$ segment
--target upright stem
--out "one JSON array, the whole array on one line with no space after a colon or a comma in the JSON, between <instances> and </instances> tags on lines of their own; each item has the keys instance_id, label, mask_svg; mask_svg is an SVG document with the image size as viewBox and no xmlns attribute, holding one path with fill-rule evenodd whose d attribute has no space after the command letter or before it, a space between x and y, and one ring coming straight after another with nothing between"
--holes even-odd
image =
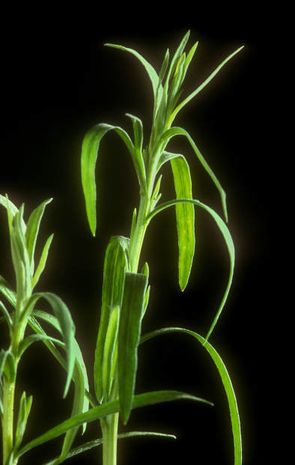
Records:
<instances>
[{"instance_id":1,"label":"upright stem","mask_svg":"<svg viewBox=\"0 0 295 465\"><path fill-rule=\"evenodd\" d=\"M117 465L117 443L118 427L118 423L119 413L114 413L116 414L109 415L104 419L101 422L103 437L103 465Z\"/></svg>"},{"instance_id":2,"label":"upright stem","mask_svg":"<svg viewBox=\"0 0 295 465\"><path fill-rule=\"evenodd\" d=\"M2 422L3 456L3 464L5 465L13 447L14 439L14 411L15 389L15 378L9 382L5 381L3 391L3 413Z\"/></svg>"},{"instance_id":3,"label":"upright stem","mask_svg":"<svg viewBox=\"0 0 295 465\"><path fill-rule=\"evenodd\" d=\"M139 261L145 235L147 227L146 220L150 207L150 196L146 194L142 194L140 197L140 203L136 223L130 238L129 258L130 264L130 271L135 273L138 271ZM109 415L101 421L102 432L103 436L103 465L117 465L117 448L118 426L119 413Z\"/></svg>"},{"instance_id":4,"label":"upright stem","mask_svg":"<svg viewBox=\"0 0 295 465\"><path fill-rule=\"evenodd\" d=\"M2 428L3 456L3 465L7 463L14 446L14 421L15 399L16 382L19 359L18 353L20 344L23 339L26 325L26 321L21 323L16 319L11 336L11 345L10 350L13 360L14 366L8 376L4 376L3 389L3 405ZM14 460L8 463L11 465L16 465L18 460Z\"/></svg>"}]
</instances>

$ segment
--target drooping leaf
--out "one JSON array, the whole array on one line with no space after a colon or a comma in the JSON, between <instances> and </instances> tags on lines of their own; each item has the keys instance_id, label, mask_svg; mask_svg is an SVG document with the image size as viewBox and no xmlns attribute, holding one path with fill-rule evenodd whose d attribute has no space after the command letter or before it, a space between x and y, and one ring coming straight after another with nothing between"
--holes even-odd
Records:
<instances>
[{"instance_id":1,"label":"drooping leaf","mask_svg":"<svg viewBox=\"0 0 295 465\"><path fill-rule=\"evenodd\" d=\"M90 409L85 413L77 415L66 420L29 442L17 453L17 457L20 457L30 450L36 447L60 436L70 429L81 425L86 422L89 423L100 419L119 411L119 400L114 400ZM139 408L150 405L178 400L190 400L203 403L212 406L212 403L202 398L178 391L168 390L164 390L162 391L154 391L136 395L134 395L132 409Z\"/></svg>"},{"instance_id":2,"label":"drooping leaf","mask_svg":"<svg viewBox=\"0 0 295 465\"><path fill-rule=\"evenodd\" d=\"M9 328L11 328L12 324L12 320L10 315L7 309L3 303L4 302L0 301L0 312L2 312L4 316L4 318Z\"/></svg>"},{"instance_id":3,"label":"drooping leaf","mask_svg":"<svg viewBox=\"0 0 295 465\"><path fill-rule=\"evenodd\" d=\"M207 340L197 333L188 329L173 327L168 328L164 328L148 333L142 337L142 342L147 341L157 336L176 332L189 335L196 339L204 348L208 352L218 371L226 394L230 413L232 431L234 446L234 465L242 465L242 446L241 429L239 411L235 393L228 371L222 359L216 350Z\"/></svg>"},{"instance_id":4,"label":"drooping leaf","mask_svg":"<svg viewBox=\"0 0 295 465\"><path fill-rule=\"evenodd\" d=\"M51 244L55 234L51 234L47 239L43 248L40 258L39 262L34 275L32 279L32 287L34 288L38 282L45 268Z\"/></svg>"},{"instance_id":5,"label":"drooping leaf","mask_svg":"<svg viewBox=\"0 0 295 465\"><path fill-rule=\"evenodd\" d=\"M189 280L195 249L195 215L194 206L190 204L181 203L176 205L176 216L178 240L179 259L178 260L179 284L181 290L184 291ZM192 199L192 184L189 166L185 158L181 154L176 158L171 158L171 164L173 175L176 198L185 198Z\"/></svg>"},{"instance_id":6,"label":"drooping leaf","mask_svg":"<svg viewBox=\"0 0 295 465\"><path fill-rule=\"evenodd\" d=\"M106 251L104 262L102 294L102 301L99 328L95 352L94 373L94 381L95 391L98 402L101 402L106 394L103 386L102 377L104 362L104 350L106 334L108 329L110 314L110 310L116 307L120 307L122 302L124 279L124 274L128 267L128 259L127 254L130 240L122 236L116 236L111 238Z\"/></svg>"},{"instance_id":7,"label":"drooping leaf","mask_svg":"<svg viewBox=\"0 0 295 465\"><path fill-rule=\"evenodd\" d=\"M170 140L176 136L184 136L188 141L196 155L201 164L213 182L217 189L219 193L223 210L224 216L226 221L228 220L226 200L226 194L219 181L215 174L207 162L199 149L194 141L190 135L185 129L178 127L173 127L165 131L165 132L162 136L160 143L163 152Z\"/></svg>"},{"instance_id":8,"label":"drooping leaf","mask_svg":"<svg viewBox=\"0 0 295 465\"><path fill-rule=\"evenodd\" d=\"M230 233L228 228L225 223L219 215L211 208L205 204L195 199L174 199L176 200L169 201L159 205L147 218L148 222L155 216L162 211L170 207L174 206L178 203L191 203L201 208L209 213L214 220L218 227L222 235L226 245L228 251L230 264L227 283L224 293L212 323L206 337L208 340L215 327L223 309L228 297L232 282L233 278L235 261L235 250L233 241Z\"/></svg>"},{"instance_id":9,"label":"drooping leaf","mask_svg":"<svg viewBox=\"0 0 295 465\"><path fill-rule=\"evenodd\" d=\"M146 437L166 439L176 439L176 435L172 434L148 431L146 432L137 431L125 432L127 433L118 434L117 439L126 439L134 437ZM98 438L100 439L93 440L85 443L71 450L64 459L65 460L69 459L73 457L97 447L103 444L103 438ZM46 465L58 465L58 457L45 464Z\"/></svg>"},{"instance_id":10,"label":"drooping leaf","mask_svg":"<svg viewBox=\"0 0 295 465\"><path fill-rule=\"evenodd\" d=\"M72 416L88 411L89 405L88 395L89 386L87 372L80 348L76 340L74 340L75 358L75 366L73 374L74 388L74 395L72 411ZM46 335L46 334L36 318L43 320L50 325L62 335L62 330L59 322L56 317L46 312L38 310L34 310L34 317L31 317L29 323L31 327L37 334ZM78 431L79 427L68 430L64 438L61 452L58 463L62 463L63 459L67 456L68 452L71 448ZM67 362L56 347L53 341L42 337L42 341L47 348L64 369L67 370ZM84 432L87 424L85 423L82 431Z\"/></svg>"},{"instance_id":11,"label":"drooping leaf","mask_svg":"<svg viewBox=\"0 0 295 465\"><path fill-rule=\"evenodd\" d=\"M46 207L53 199L51 198L41 203L38 207L34 209L29 218L27 223L26 236L26 242L29 258L31 265L31 270L32 276L34 273L34 258L35 248L39 231L40 226L44 212Z\"/></svg>"},{"instance_id":12,"label":"drooping leaf","mask_svg":"<svg viewBox=\"0 0 295 465\"><path fill-rule=\"evenodd\" d=\"M160 89L162 85L159 85L159 77L153 66L139 53L137 51L119 44L106 43L105 46L120 50L128 53L136 57L144 67L146 71L151 82L153 91L154 99L156 100L158 85Z\"/></svg>"},{"instance_id":13,"label":"drooping leaf","mask_svg":"<svg viewBox=\"0 0 295 465\"><path fill-rule=\"evenodd\" d=\"M25 392L23 392L20 401L18 416L16 428L15 439L15 448L18 449L22 442L23 438L26 428L27 422L30 412L32 404L33 398L32 396L27 397Z\"/></svg>"},{"instance_id":14,"label":"drooping leaf","mask_svg":"<svg viewBox=\"0 0 295 465\"><path fill-rule=\"evenodd\" d=\"M204 89L219 72L224 66L227 62L228 62L244 48L244 46L243 46L241 47L240 47L228 56L223 62L219 64L215 70L204 80L202 84L199 85L195 91L194 91L183 100L176 108L172 114L170 120L170 124L172 124L175 118L181 109L198 94Z\"/></svg>"},{"instance_id":15,"label":"drooping leaf","mask_svg":"<svg viewBox=\"0 0 295 465\"><path fill-rule=\"evenodd\" d=\"M87 216L91 232L95 237L96 229L96 210L97 196L96 189L95 170L100 144L102 139L109 131L114 130L119 136L125 144L129 152L132 156L133 163L135 164L135 168L138 174L139 168L137 164L137 161L134 157L134 149L133 144L128 134L121 127L105 124L98 124L91 128L86 134L83 140L81 159L81 176Z\"/></svg>"},{"instance_id":16,"label":"drooping leaf","mask_svg":"<svg viewBox=\"0 0 295 465\"><path fill-rule=\"evenodd\" d=\"M47 335L35 334L26 337L21 343L19 347L19 356L21 357L28 348L35 342L39 342L45 340L50 341L55 344L63 347L64 343L58 339Z\"/></svg>"},{"instance_id":17,"label":"drooping leaf","mask_svg":"<svg viewBox=\"0 0 295 465\"><path fill-rule=\"evenodd\" d=\"M138 273L125 273L125 279L123 299L121 311L119 331L118 354L119 397L120 403L120 412L125 425L127 423L132 407L132 400L134 395L137 366L137 352L140 339L142 316L143 318L145 296L147 285L147 278L144 274Z\"/></svg>"},{"instance_id":18,"label":"drooping leaf","mask_svg":"<svg viewBox=\"0 0 295 465\"><path fill-rule=\"evenodd\" d=\"M65 303L56 294L47 292L48 293L39 293L34 295L40 298L44 298L48 302L52 309L60 325L62 331L62 335L64 340L67 359L67 374L65 387L64 392L64 397L66 396L68 391L73 374L75 363L75 327L69 310Z\"/></svg>"}]
</instances>

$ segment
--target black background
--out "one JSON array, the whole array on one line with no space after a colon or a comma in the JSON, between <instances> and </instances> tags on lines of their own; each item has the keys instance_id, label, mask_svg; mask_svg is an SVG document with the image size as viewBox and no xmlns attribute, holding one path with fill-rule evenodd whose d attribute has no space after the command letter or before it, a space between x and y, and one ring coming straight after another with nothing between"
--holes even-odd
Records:
<instances>
[{"instance_id":1,"label":"black background","mask_svg":"<svg viewBox=\"0 0 295 465\"><path fill-rule=\"evenodd\" d=\"M143 70L133 57L102 47L105 42L118 42L137 48L158 68L167 45L173 50L187 29L191 29L191 41L200 40L200 45L190 71L186 90L192 90L222 58L244 43L245 48L179 117L178 124L188 129L218 175L227 191L231 229L237 249L237 267L233 288L222 318L211 340L223 356L231 374L240 406L244 443L245 465L269 463L266 421L270 425L267 385L271 386L273 372L269 361L271 342L269 322L276 319L278 290L274 270L279 260L272 247L276 234L276 204L271 192L283 184L275 163L275 146L271 123L277 96L272 92L277 70L271 59L283 41L283 31L270 46L270 36L281 27L280 18L272 13L250 9L214 11L202 15L197 5L173 11L169 5L161 12L112 6L103 9L81 8L64 13L45 7L32 13L18 11L1 19L6 28L1 41L1 87L0 192L7 193L18 204L24 201L28 211L46 198L53 197L54 201L48 208L43 228L44 237L53 231L55 236L46 276L40 284L40 289L56 292L69 304L76 324L78 337L89 368L90 380L98 318L103 254L110 236L116 234L129 235L130 214L137 202L137 186L128 155L113 134L104 141L97 175L99 196L99 227L96 239L91 238L86 222L79 178L79 168L81 141L87 129L94 123L107 122L130 127L125 111L141 116L148 131L151 112L151 88ZM148 343L141 349L137 391L175 387L211 399L216 405L212 408L186 402L154 407L134 412L129 428L176 432L179 441L142 440L136 439L120 443L119 465L142 463L204 463L220 465L232 463L232 445L227 406L221 383L208 356L192 341L182 336L174 335ZM228 262L225 248L211 221L201 212L198 217L198 245L190 283L183 295L177 288L177 245L173 211L160 216L150 228L143 255L150 262L152 294L149 311L144 323L144 332L164 325L183 325L205 334L225 284ZM67 417L70 411L70 401L62 401L64 374L41 346L27 353L18 382L35 396L27 440ZM188 157L191 167L195 196L221 211L217 194L184 141L179 140L171 149L179 149ZM8 262L6 221L1 212L1 274L13 280L11 267ZM58 443L38 449L23 459L23 464L40 464L57 452ZM71 462L96 464L99 451L92 451ZM170 173L167 169L163 196L168 200L173 193ZM87 439L96 437L97 426L90 425ZM275 417L276 407L273 403L271 418Z\"/></svg>"}]
</instances>

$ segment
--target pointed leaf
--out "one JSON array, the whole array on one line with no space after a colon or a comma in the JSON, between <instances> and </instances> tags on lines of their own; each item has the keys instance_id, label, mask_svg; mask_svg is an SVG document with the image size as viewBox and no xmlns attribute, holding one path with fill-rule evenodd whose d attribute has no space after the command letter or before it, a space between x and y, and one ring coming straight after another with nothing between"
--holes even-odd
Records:
<instances>
[{"instance_id":1,"label":"pointed leaf","mask_svg":"<svg viewBox=\"0 0 295 465\"><path fill-rule=\"evenodd\" d=\"M12 320L10 315L8 311L2 301L0 301L0 312L2 311L4 318L7 323L9 328L11 328L12 324Z\"/></svg>"},{"instance_id":2,"label":"pointed leaf","mask_svg":"<svg viewBox=\"0 0 295 465\"><path fill-rule=\"evenodd\" d=\"M130 48L128 48L119 44L106 43L105 46L120 50L129 53L137 58L144 67L150 79L152 85L154 98L156 101L156 96L159 83L159 77L153 66L139 53L136 51Z\"/></svg>"},{"instance_id":3,"label":"pointed leaf","mask_svg":"<svg viewBox=\"0 0 295 465\"><path fill-rule=\"evenodd\" d=\"M34 275L32 279L32 287L34 288L38 282L45 268L51 244L55 234L51 234L47 239L43 248L40 258L39 263L37 267Z\"/></svg>"},{"instance_id":4,"label":"pointed leaf","mask_svg":"<svg viewBox=\"0 0 295 465\"><path fill-rule=\"evenodd\" d=\"M124 279L124 274L128 267L128 259L127 254L130 240L122 236L116 236L111 238L106 251L104 262L101 311L99 327L95 353L94 372L94 379L95 391L98 402L101 402L105 394L102 379L104 360L104 350L106 334L108 329L110 314L111 309L118 306L120 307L122 302Z\"/></svg>"},{"instance_id":5,"label":"pointed leaf","mask_svg":"<svg viewBox=\"0 0 295 465\"><path fill-rule=\"evenodd\" d=\"M195 249L195 215L194 206L191 204L185 204L181 203L176 205L176 216L178 240L179 259L178 260L179 282L180 289L184 291L189 280ZM176 158L171 159L171 164L173 175L176 198L188 198L192 199L192 185L189 166L185 158L181 154Z\"/></svg>"},{"instance_id":6,"label":"pointed leaf","mask_svg":"<svg viewBox=\"0 0 295 465\"><path fill-rule=\"evenodd\" d=\"M10 306L11 304L14 308L16 304L16 297L15 292L11 290L6 280L0 275L0 294L2 294L6 299L9 302Z\"/></svg>"},{"instance_id":7,"label":"pointed leaf","mask_svg":"<svg viewBox=\"0 0 295 465\"><path fill-rule=\"evenodd\" d=\"M34 274L34 256L36 243L39 231L41 221L46 207L53 199L51 198L41 203L38 207L34 209L30 216L27 224L26 235L26 243L30 261L31 265L31 273Z\"/></svg>"},{"instance_id":8,"label":"pointed leaf","mask_svg":"<svg viewBox=\"0 0 295 465\"><path fill-rule=\"evenodd\" d=\"M117 340L119 327L120 307L118 305L110 309L109 314L109 320L105 338L103 354L102 379L102 390L105 395L107 399L110 398L115 376L116 371L117 359L116 353L117 345Z\"/></svg>"},{"instance_id":9,"label":"pointed leaf","mask_svg":"<svg viewBox=\"0 0 295 465\"><path fill-rule=\"evenodd\" d=\"M143 318L145 296L147 285L147 278L144 274L130 273L125 273L125 279L123 299L121 311L119 331L118 360L119 391L120 409L124 424L127 423L131 410L134 393L137 368L137 351L140 338L142 316Z\"/></svg>"},{"instance_id":10,"label":"pointed leaf","mask_svg":"<svg viewBox=\"0 0 295 465\"><path fill-rule=\"evenodd\" d=\"M81 163L81 172L82 184L86 207L87 216L91 232L95 237L96 227L96 206L97 198L96 189L95 170L98 153L101 141L105 134L111 130L115 130L125 144L133 159L133 163L137 163L134 159L134 148L131 140L128 134L121 127L105 124L98 124L91 128L85 135L82 146Z\"/></svg>"},{"instance_id":11,"label":"pointed leaf","mask_svg":"<svg viewBox=\"0 0 295 465\"><path fill-rule=\"evenodd\" d=\"M127 433L118 434L118 439L126 439L134 437L152 437L164 439L176 439L176 435L170 434L150 431L146 432L136 431L126 432ZM64 459L65 460L69 459L75 456L97 447L103 444L103 438L98 438L100 439L93 440L83 444L71 450ZM57 457L49 462L44 465L57 465L60 463Z\"/></svg>"},{"instance_id":12,"label":"pointed leaf","mask_svg":"<svg viewBox=\"0 0 295 465\"><path fill-rule=\"evenodd\" d=\"M16 429L15 438L15 449L19 448L19 447L22 442L23 438L26 428L27 422L30 412L32 404L33 398L32 396L27 397L25 392L23 392L22 396L21 396L19 409Z\"/></svg>"},{"instance_id":13,"label":"pointed leaf","mask_svg":"<svg viewBox=\"0 0 295 465\"><path fill-rule=\"evenodd\" d=\"M190 30L188 30L184 36L175 52L175 53L172 59L166 80L166 86L168 86L170 80L174 73L176 65L186 46L190 36Z\"/></svg>"},{"instance_id":14,"label":"pointed leaf","mask_svg":"<svg viewBox=\"0 0 295 465\"><path fill-rule=\"evenodd\" d=\"M215 70L209 75L207 79L204 80L202 84L199 85L195 91L194 91L181 102L176 108L172 114L170 120L170 124L173 124L172 123L179 112L183 107L199 93L204 89L219 72L224 66L230 60L244 48L244 46L243 46L241 47L240 47L227 57L223 62L219 64Z\"/></svg>"},{"instance_id":15,"label":"pointed leaf","mask_svg":"<svg viewBox=\"0 0 295 465\"><path fill-rule=\"evenodd\" d=\"M228 251L230 264L228 278L226 288L212 323L206 337L208 339L213 331L215 327L223 309L227 300L233 279L235 260L235 250L233 241L229 230L224 222L221 218L213 209L199 201L194 199L179 199L175 200L169 201L158 206L147 218L147 223L155 216L162 211L179 203L191 203L203 209L209 213L216 223L222 235L226 245Z\"/></svg>"},{"instance_id":16,"label":"pointed leaf","mask_svg":"<svg viewBox=\"0 0 295 465\"><path fill-rule=\"evenodd\" d=\"M21 357L28 348L35 342L37 342L45 340L49 341L55 344L63 347L64 343L58 339L54 338L50 336L38 334L34 334L34 335L27 336L21 343L19 347L19 357Z\"/></svg>"},{"instance_id":17,"label":"pointed leaf","mask_svg":"<svg viewBox=\"0 0 295 465\"><path fill-rule=\"evenodd\" d=\"M188 329L182 328L176 328L170 327L160 329L147 334L142 337L142 342L147 341L159 335L178 332L190 335L200 343L209 354L217 369L221 378L226 395L229 407L231 422L234 445L234 465L242 465L242 446L241 429L239 413L237 401L234 389L227 369L222 359L214 347L205 339L197 333Z\"/></svg>"},{"instance_id":18,"label":"pointed leaf","mask_svg":"<svg viewBox=\"0 0 295 465\"><path fill-rule=\"evenodd\" d=\"M51 293L40 293L34 294L41 298L47 300L60 324L65 344L65 348L67 356L67 375L65 387L64 392L64 397L66 396L68 391L73 374L75 362L75 350L74 346L75 342L75 327L69 310L65 303L62 300L62 299L55 294Z\"/></svg>"},{"instance_id":19,"label":"pointed leaf","mask_svg":"<svg viewBox=\"0 0 295 465\"><path fill-rule=\"evenodd\" d=\"M31 441L22 448L16 455L20 457L30 450L40 445L56 438L62 435L67 431L72 428L79 426L85 422L89 423L101 419L108 415L115 413L119 411L119 400L105 403L96 407L90 409L86 412L72 417L49 430ZM178 400L190 400L203 403L209 405L213 405L212 403L204 399L178 391L165 390L163 391L154 391L141 394L134 396L132 408L138 408L150 405Z\"/></svg>"},{"instance_id":20,"label":"pointed leaf","mask_svg":"<svg viewBox=\"0 0 295 465\"><path fill-rule=\"evenodd\" d=\"M167 145L173 137L178 136L183 136L187 139L196 155L201 164L215 185L219 193L224 215L227 222L228 219L226 201L226 194L220 183L218 179L211 168L198 148L196 144L190 135L185 129L178 127L174 127L167 130L163 135L160 143L163 152Z\"/></svg>"}]
</instances>

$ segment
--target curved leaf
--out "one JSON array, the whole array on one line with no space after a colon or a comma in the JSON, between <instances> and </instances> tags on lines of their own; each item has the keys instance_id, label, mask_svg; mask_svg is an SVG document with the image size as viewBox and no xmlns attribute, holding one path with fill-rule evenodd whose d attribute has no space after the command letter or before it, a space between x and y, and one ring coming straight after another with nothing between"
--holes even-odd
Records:
<instances>
[{"instance_id":1,"label":"curved leaf","mask_svg":"<svg viewBox=\"0 0 295 465\"><path fill-rule=\"evenodd\" d=\"M153 91L154 99L156 100L158 85L161 89L161 85L159 83L159 77L153 66L139 53L137 51L127 47L120 45L121 44L106 43L105 46L123 51L128 53L134 56L138 59L145 69L148 75L151 82Z\"/></svg>"},{"instance_id":2,"label":"curved leaf","mask_svg":"<svg viewBox=\"0 0 295 465\"><path fill-rule=\"evenodd\" d=\"M101 141L105 134L112 130L116 132L125 144L132 158L138 176L140 179L139 167L136 158L134 158L134 146L127 132L118 126L114 126L102 123L94 126L87 132L83 140L81 158L81 170L82 186L85 200L87 216L91 232L95 237L96 229L96 208L97 196L96 189L95 170L98 153Z\"/></svg>"},{"instance_id":3,"label":"curved leaf","mask_svg":"<svg viewBox=\"0 0 295 465\"><path fill-rule=\"evenodd\" d=\"M227 299L231 286L233 278L234 271L235 257L235 250L233 241L229 230L224 222L221 218L213 209L199 201L194 199L177 199L160 204L156 209L149 214L147 218L147 223L155 216L162 211L170 207L174 206L178 203L191 203L203 209L209 213L216 223L225 241L229 256L230 265L227 284L223 296L219 305L215 316L207 334L206 338L208 339L213 331L215 327L223 309Z\"/></svg>"},{"instance_id":4,"label":"curved leaf","mask_svg":"<svg viewBox=\"0 0 295 465\"><path fill-rule=\"evenodd\" d=\"M15 435L15 449L19 448L19 447L22 442L23 438L26 428L27 422L30 412L32 404L33 398L32 396L27 397L25 392L23 392L20 401L18 416Z\"/></svg>"},{"instance_id":5,"label":"curved leaf","mask_svg":"<svg viewBox=\"0 0 295 465\"><path fill-rule=\"evenodd\" d=\"M70 429L81 425L85 422L89 423L100 419L108 415L115 413L119 411L119 400L105 403L101 405L90 409L85 413L72 417L49 430L28 443L17 453L17 457L20 457L30 450L38 446L62 435ZM163 391L154 391L136 395L134 396L132 408L138 408L150 405L178 400L190 400L203 403L212 406L212 403L204 399L185 393L179 391L165 390Z\"/></svg>"},{"instance_id":6,"label":"curved leaf","mask_svg":"<svg viewBox=\"0 0 295 465\"><path fill-rule=\"evenodd\" d=\"M167 328L163 328L149 333L143 336L141 342L147 341L157 336L175 332L187 334L196 339L204 348L208 353L213 361L220 375L226 395L229 407L231 422L234 446L234 465L242 465L242 446L241 429L239 413L237 401L234 389L227 369L222 359L216 350L207 340L197 333L188 329L175 327L169 327Z\"/></svg>"},{"instance_id":7,"label":"curved leaf","mask_svg":"<svg viewBox=\"0 0 295 465\"><path fill-rule=\"evenodd\" d=\"M136 431L126 432L127 433L118 434L117 439L126 439L134 437L151 437L167 439L176 439L176 435L170 434L150 431L146 432ZM83 444L71 450L68 454L63 460L66 460L99 446L103 444L103 438L98 438L100 439L93 440ZM57 457L49 462L44 465L57 465L60 463Z\"/></svg>"},{"instance_id":8,"label":"curved leaf","mask_svg":"<svg viewBox=\"0 0 295 465\"><path fill-rule=\"evenodd\" d=\"M196 155L201 164L215 185L219 193L225 219L228 221L227 207L226 202L226 194L219 181L215 174L209 165L199 149L193 139L190 135L185 129L178 127L173 127L166 130L162 136L160 142L161 147L163 152L167 145L173 137L178 136L183 136L187 139Z\"/></svg>"},{"instance_id":9,"label":"curved leaf","mask_svg":"<svg viewBox=\"0 0 295 465\"><path fill-rule=\"evenodd\" d=\"M65 348L67 356L67 374L65 387L64 392L64 397L66 396L68 391L73 374L75 363L75 328L70 312L68 308L61 298L55 294L46 292L48 293L39 293L33 296L38 298L44 298L48 302L52 309L60 325L65 344Z\"/></svg>"}]
</instances>

